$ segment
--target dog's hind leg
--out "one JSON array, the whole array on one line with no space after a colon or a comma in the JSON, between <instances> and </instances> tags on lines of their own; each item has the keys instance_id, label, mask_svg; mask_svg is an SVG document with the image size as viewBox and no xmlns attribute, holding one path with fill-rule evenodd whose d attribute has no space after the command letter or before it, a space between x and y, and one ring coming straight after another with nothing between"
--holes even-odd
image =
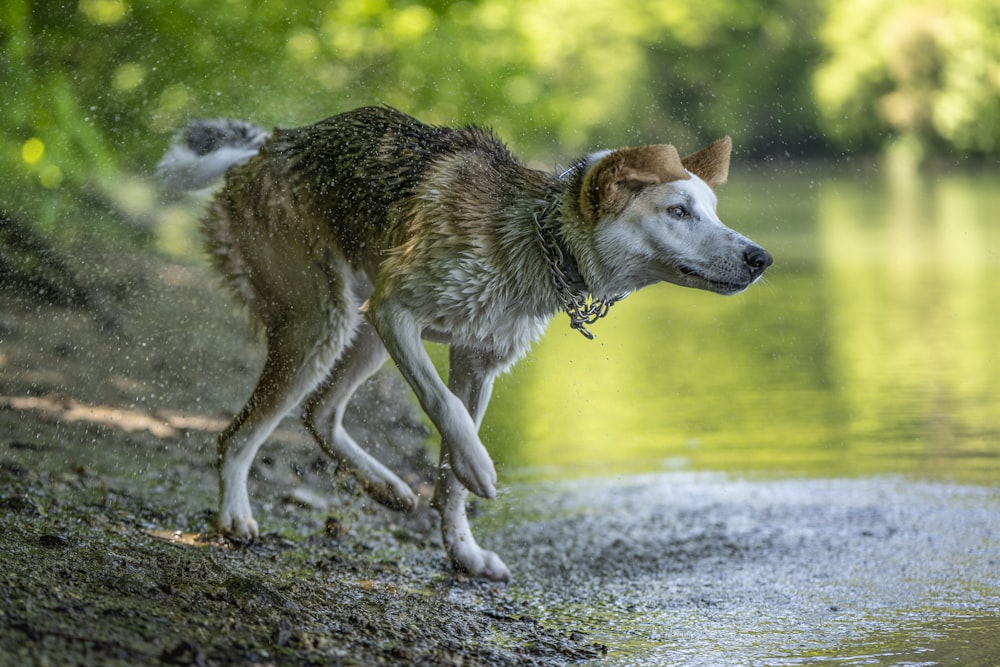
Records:
<instances>
[{"instance_id":1,"label":"dog's hind leg","mask_svg":"<svg viewBox=\"0 0 1000 667\"><path fill-rule=\"evenodd\" d=\"M257 537L258 526L252 515L247 486L249 470L259 448L285 415L297 405L328 373L343 346L346 331L355 323L342 322L340 327L331 327L329 323L306 319L289 322L268 331L268 347L266 361L256 386L246 405L219 439L219 455L220 507L218 517L218 530L243 537Z\"/></svg>"},{"instance_id":2,"label":"dog's hind leg","mask_svg":"<svg viewBox=\"0 0 1000 667\"><path fill-rule=\"evenodd\" d=\"M355 390L384 363L388 355L379 337L369 324L362 321L350 346L338 361L326 379L309 399L303 417L304 424L324 451L341 465L346 465L374 499L392 509L409 510L415 506L416 497L406 483L357 444L343 426L342 421L348 403Z\"/></svg>"},{"instance_id":3,"label":"dog's hind leg","mask_svg":"<svg viewBox=\"0 0 1000 667\"><path fill-rule=\"evenodd\" d=\"M452 468L450 448L446 440L442 439L439 470L432 503L440 515L443 542L450 557L455 565L475 576L498 581L507 581L510 577L509 570L497 554L479 546L472 534L466 511L466 500L468 492L455 475ZM480 351L452 344L450 351L450 366L448 387L466 406L478 430L482 421L492 390L493 380L497 373L496 360Z\"/></svg>"}]
</instances>

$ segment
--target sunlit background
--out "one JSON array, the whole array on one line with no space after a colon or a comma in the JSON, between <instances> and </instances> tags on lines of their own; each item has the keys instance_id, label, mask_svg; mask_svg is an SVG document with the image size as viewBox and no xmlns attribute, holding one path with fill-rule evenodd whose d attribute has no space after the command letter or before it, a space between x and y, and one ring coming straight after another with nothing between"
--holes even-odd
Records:
<instances>
[{"instance_id":1,"label":"sunlit background","mask_svg":"<svg viewBox=\"0 0 1000 667\"><path fill-rule=\"evenodd\" d=\"M738 159L833 157L847 154L886 155L909 167L942 155L954 160L995 156L1000 146L1000 8L998 0L707 0L697 3L668 0L595 0L583 6L567 0L530 0L271 2L184 0L167 3L90 0L64 2L9 0L0 9L0 47L4 94L0 100L0 167L7 181L3 205L27 212L40 226L67 231L67 213L89 213L88 227L148 226L172 221L142 187L171 132L192 116L232 115L267 125L300 125L361 104L387 103L433 123L475 122L492 126L526 158L548 165L596 147L670 141L687 151L726 132L734 137Z\"/></svg>"}]
</instances>

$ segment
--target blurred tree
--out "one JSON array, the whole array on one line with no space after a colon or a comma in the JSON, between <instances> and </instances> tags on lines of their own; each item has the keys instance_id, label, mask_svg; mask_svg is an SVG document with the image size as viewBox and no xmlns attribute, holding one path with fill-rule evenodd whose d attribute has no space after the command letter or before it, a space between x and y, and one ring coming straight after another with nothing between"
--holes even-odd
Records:
<instances>
[{"instance_id":1,"label":"blurred tree","mask_svg":"<svg viewBox=\"0 0 1000 667\"><path fill-rule=\"evenodd\" d=\"M828 55L815 73L815 87L824 129L842 144L856 150L874 149L884 145L889 137L918 159L927 152L945 150L987 154L1000 149L1000 0L826 0L827 12L821 36Z\"/></svg>"},{"instance_id":2,"label":"blurred tree","mask_svg":"<svg viewBox=\"0 0 1000 667\"><path fill-rule=\"evenodd\" d=\"M725 133L732 134L740 156L798 157L831 150L816 126L817 113L808 75L819 56L819 44L815 37L820 19L814 2L775 0L743 3L712 1L672 8L670 19L650 47L656 75L651 81L657 93L656 125L670 124L670 136L687 137L686 146L696 145Z\"/></svg>"},{"instance_id":3,"label":"blurred tree","mask_svg":"<svg viewBox=\"0 0 1000 667\"><path fill-rule=\"evenodd\" d=\"M299 125L362 104L387 103L434 123L475 122L493 127L520 152L540 161L567 160L587 148L669 140L688 151L723 133L732 133L742 156L818 154L836 145L858 150L876 150L887 136L914 136L929 150L996 151L1000 133L998 0L701 0L697 5L669 0L593 0L584 6L567 0L330 0L326 2L246 0L175 0L170 3L140 3L127 0L6 0L0 7L0 71L5 93L0 102L0 167L8 184L0 204L53 228L71 212L84 214L91 225L127 218L153 204L128 174L149 176L171 133L191 116L231 115L268 125Z\"/></svg>"}]
</instances>

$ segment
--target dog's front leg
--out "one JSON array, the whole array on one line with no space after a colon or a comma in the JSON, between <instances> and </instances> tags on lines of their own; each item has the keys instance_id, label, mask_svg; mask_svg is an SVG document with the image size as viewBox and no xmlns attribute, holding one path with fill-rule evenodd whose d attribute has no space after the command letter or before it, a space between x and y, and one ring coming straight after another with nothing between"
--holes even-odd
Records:
<instances>
[{"instance_id":1,"label":"dog's front leg","mask_svg":"<svg viewBox=\"0 0 1000 667\"><path fill-rule=\"evenodd\" d=\"M508 581L511 573L498 555L491 551L481 548L473 537L466 512L467 491L455 476L450 458L452 448L448 440L442 439L439 471L435 486L432 504L439 512L443 542L454 564L473 575L497 581ZM483 353L453 344L450 350L450 367L448 387L466 406L477 428L481 425L491 393L493 381L496 374L495 365Z\"/></svg>"},{"instance_id":2,"label":"dog's front leg","mask_svg":"<svg viewBox=\"0 0 1000 667\"><path fill-rule=\"evenodd\" d=\"M495 498L496 473L492 460L479 438L477 426L462 400L448 389L437 372L423 345L421 338L422 328L408 312L391 302L374 305L369 301L367 315L403 376L414 390L419 402L448 445L451 468L464 486L477 495L486 498Z\"/></svg>"}]
</instances>

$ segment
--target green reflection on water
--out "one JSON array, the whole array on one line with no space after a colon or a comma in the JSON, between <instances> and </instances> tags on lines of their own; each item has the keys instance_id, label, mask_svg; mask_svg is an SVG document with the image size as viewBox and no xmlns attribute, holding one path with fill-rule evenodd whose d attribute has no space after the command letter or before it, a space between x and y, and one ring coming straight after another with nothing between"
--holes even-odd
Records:
<instances>
[{"instance_id":1,"label":"green reflection on water","mask_svg":"<svg viewBox=\"0 0 1000 667\"><path fill-rule=\"evenodd\" d=\"M912 666L960 665L964 667L996 667L998 659L996 638L1000 632L1000 618L985 616L945 617L935 621L922 620L918 613L917 618L895 632L885 633L859 644L845 643L834 653L822 650L789 658L768 660L761 663L776 667L793 667L803 665L835 665L846 667L858 665L895 667Z\"/></svg>"},{"instance_id":2,"label":"green reflection on water","mask_svg":"<svg viewBox=\"0 0 1000 667\"><path fill-rule=\"evenodd\" d=\"M615 306L607 319L594 326L597 341L585 341L558 316L535 351L497 384L482 435L498 462L531 475L641 471L669 466L785 474L835 475L891 472L986 483L1000 480L1000 237L1000 194L995 174L962 174L892 181L876 173L778 172L736 173L720 195L721 218L769 248L776 259L764 282L733 298L664 285L648 288Z\"/></svg>"}]
</instances>

